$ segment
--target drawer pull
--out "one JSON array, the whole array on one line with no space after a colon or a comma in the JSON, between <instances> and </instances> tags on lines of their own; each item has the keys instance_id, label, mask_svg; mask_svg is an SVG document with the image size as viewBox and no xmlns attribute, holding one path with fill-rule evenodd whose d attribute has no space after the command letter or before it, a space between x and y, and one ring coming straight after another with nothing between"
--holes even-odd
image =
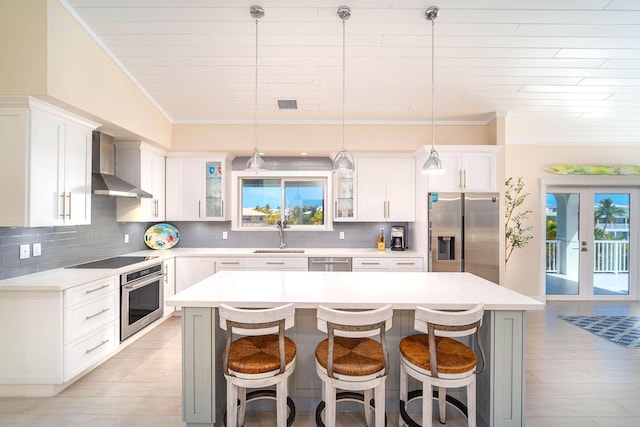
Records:
<instances>
[{"instance_id":1,"label":"drawer pull","mask_svg":"<svg viewBox=\"0 0 640 427\"><path fill-rule=\"evenodd\" d=\"M396 265L416 265L416 263L414 262L397 262Z\"/></svg>"},{"instance_id":2,"label":"drawer pull","mask_svg":"<svg viewBox=\"0 0 640 427\"><path fill-rule=\"evenodd\" d=\"M110 340L106 339L108 340L104 340L99 344L90 349L85 350L85 354L88 354L94 351L105 344L109 342Z\"/></svg>"},{"instance_id":3,"label":"drawer pull","mask_svg":"<svg viewBox=\"0 0 640 427\"><path fill-rule=\"evenodd\" d=\"M266 262L266 265L283 265L286 263L284 262Z\"/></svg>"},{"instance_id":4,"label":"drawer pull","mask_svg":"<svg viewBox=\"0 0 640 427\"><path fill-rule=\"evenodd\" d=\"M109 308L106 308L92 315L87 315L85 318L85 320L88 320L100 315L110 310Z\"/></svg>"},{"instance_id":5,"label":"drawer pull","mask_svg":"<svg viewBox=\"0 0 640 427\"><path fill-rule=\"evenodd\" d=\"M102 289L110 287L111 286L107 284L97 288L89 290L88 290L84 293L88 294Z\"/></svg>"},{"instance_id":6,"label":"drawer pull","mask_svg":"<svg viewBox=\"0 0 640 427\"><path fill-rule=\"evenodd\" d=\"M236 261L237 262L220 262L221 265L239 265L240 263Z\"/></svg>"},{"instance_id":7,"label":"drawer pull","mask_svg":"<svg viewBox=\"0 0 640 427\"><path fill-rule=\"evenodd\" d=\"M380 265L380 263L378 262L361 262L362 265Z\"/></svg>"}]
</instances>

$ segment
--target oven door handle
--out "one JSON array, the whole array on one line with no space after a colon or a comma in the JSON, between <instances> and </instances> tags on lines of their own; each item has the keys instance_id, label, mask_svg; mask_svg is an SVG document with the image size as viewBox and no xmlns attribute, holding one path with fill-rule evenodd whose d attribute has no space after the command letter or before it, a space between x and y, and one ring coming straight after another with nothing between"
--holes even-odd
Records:
<instances>
[{"instance_id":1,"label":"oven door handle","mask_svg":"<svg viewBox=\"0 0 640 427\"><path fill-rule=\"evenodd\" d=\"M162 280L163 276L166 276L163 274L159 275L156 275L151 278L145 277L145 280L139 283L125 285L122 287L128 291L132 291L138 289L158 280Z\"/></svg>"}]
</instances>

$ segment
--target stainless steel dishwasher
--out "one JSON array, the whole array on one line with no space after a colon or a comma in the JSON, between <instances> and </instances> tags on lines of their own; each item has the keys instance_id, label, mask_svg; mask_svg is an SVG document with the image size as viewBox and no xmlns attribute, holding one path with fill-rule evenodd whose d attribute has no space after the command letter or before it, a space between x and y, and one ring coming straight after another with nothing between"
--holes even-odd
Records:
<instances>
[{"instance_id":1,"label":"stainless steel dishwasher","mask_svg":"<svg viewBox=\"0 0 640 427\"><path fill-rule=\"evenodd\" d=\"M308 257L308 271L327 271L348 272L352 271L352 257Z\"/></svg>"}]
</instances>

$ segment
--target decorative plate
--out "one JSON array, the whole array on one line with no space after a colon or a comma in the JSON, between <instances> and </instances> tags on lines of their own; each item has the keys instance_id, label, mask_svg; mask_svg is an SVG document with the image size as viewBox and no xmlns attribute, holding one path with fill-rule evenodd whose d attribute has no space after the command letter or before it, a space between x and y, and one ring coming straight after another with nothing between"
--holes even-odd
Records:
<instances>
[{"instance_id":1,"label":"decorative plate","mask_svg":"<svg viewBox=\"0 0 640 427\"><path fill-rule=\"evenodd\" d=\"M175 226L167 223L161 223L150 226L146 231L144 237L145 244L152 249L167 249L171 248L177 244L180 237L179 232Z\"/></svg>"}]
</instances>

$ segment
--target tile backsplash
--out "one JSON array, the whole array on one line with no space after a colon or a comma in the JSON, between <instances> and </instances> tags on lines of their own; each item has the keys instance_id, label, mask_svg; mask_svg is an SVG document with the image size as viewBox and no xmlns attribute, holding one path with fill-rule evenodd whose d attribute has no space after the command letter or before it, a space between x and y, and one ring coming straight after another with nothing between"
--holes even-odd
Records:
<instances>
[{"instance_id":1,"label":"tile backsplash","mask_svg":"<svg viewBox=\"0 0 640 427\"><path fill-rule=\"evenodd\" d=\"M25 228L15 227L0 227L0 279L5 279L142 250L148 249L144 242L144 234L150 223L124 223L116 222L116 200L110 197L100 196L92 196L92 221L91 225ZM170 222L180 230L181 239L176 247L201 247L232 248L236 247L277 248L280 241L277 229L266 231L230 231L231 222ZM334 231L300 232L285 230L285 241L289 248L317 247L322 248L372 248L376 246L376 239L379 227L384 227L389 242L390 223L334 223ZM31 257L27 259L19 259L19 246L23 244L28 244ZM42 252L41 256L33 257L33 243L41 243ZM124 234L129 234L129 244L124 243ZM344 240L339 239L340 232L344 232ZM227 239L223 239L223 232L227 233ZM407 223L393 223L401 226Z\"/></svg>"}]
</instances>

